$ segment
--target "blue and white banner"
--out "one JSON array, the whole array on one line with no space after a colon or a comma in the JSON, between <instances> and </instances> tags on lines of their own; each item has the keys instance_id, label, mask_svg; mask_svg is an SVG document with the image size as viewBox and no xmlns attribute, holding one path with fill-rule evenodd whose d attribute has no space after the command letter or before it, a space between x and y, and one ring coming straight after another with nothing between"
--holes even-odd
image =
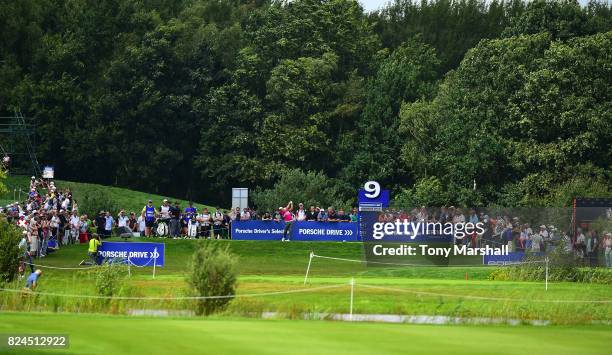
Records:
<instances>
[{"instance_id":1,"label":"blue and white banner","mask_svg":"<svg viewBox=\"0 0 612 355\"><path fill-rule=\"evenodd\" d=\"M113 258L129 260L132 265L139 266L159 266L164 267L165 243L129 242L104 242L98 247L99 257L104 258Z\"/></svg>"},{"instance_id":2,"label":"blue and white banner","mask_svg":"<svg viewBox=\"0 0 612 355\"><path fill-rule=\"evenodd\" d=\"M483 255L483 265L501 265L521 263L525 256L525 252L509 252L508 255Z\"/></svg>"},{"instance_id":3,"label":"blue and white banner","mask_svg":"<svg viewBox=\"0 0 612 355\"><path fill-rule=\"evenodd\" d=\"M285 222L267 221L259 221L256 220L252 221L233 221L231 225L232 233L232 239L239 240L279 240L282 238L285 225Z\"/></svg>"},{"instance_id":4,"label":"blue and white banner","mask_svg":"<svg viewBox=\"0 0 612 355\"><path fill-rule=\"evenodd\" d=\"M359 237L357 229L357 223L345 222L296 222L292 223L290 234L290 240L301 241L359 241ZM285 227L285 222L265 221L236 221L232 223L232 239L237 240L282 240Z\"/></svg>"},{"instance_id":5,"label":"blue and white banner","mask_svg":"<svg viewBox=\"0 0 612 355\"><path fill-rule=\"evenodd\" d=\"M359 241L358 228L358 224L350 222L294 222L292 229L292 240L301 241Z\"/></svg>"}]
</instances>

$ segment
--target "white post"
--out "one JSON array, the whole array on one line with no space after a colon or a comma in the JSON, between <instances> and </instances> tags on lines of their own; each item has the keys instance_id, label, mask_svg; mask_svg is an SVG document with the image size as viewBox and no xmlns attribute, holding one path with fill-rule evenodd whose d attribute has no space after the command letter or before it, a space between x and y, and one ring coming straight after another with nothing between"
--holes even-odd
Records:
<instances>
[{"instance_id":1,"label":"white post","mask_svg":"<svg viewBox=\"0 0 612 355\"><path fill-rule=\"evenodd\" d=\"M349 317L349 321L353 321L353 308L354 290L354 278L351 278L350 284L351 288L350 293L350 300Z\"/></svg>"},{"instance_id":2,"label":"white post","mask_svg":"<svg viewBox=\"0 0 612 355\"><path fill-rule=\"evenodd\" d=\"M545 259L545 289L547 292L548 288L548 280L549 266L549 262L548 255Z\"/></svg>"},{"instance_id":3,"label":"white post","mask_svg":"<svg viewBox=\"0 0 612 355\"><path fill-rule=\"evenodd\" d=\"M309 260L306 272L304 281L304 285L306 285L307 280L309 273L309 271L314 254L315 253L311 251L309 258Z\"/></svg>"},{"instance_id":4,"label":"white post","mask_svg":"<svg viewBox=\"0 0 612 355\"><path fill-rule=\"evenodd\" d=\"M153 262L154 260L153 271L153 279L155 278L156 268L156 261L157 257L155 257L154 259ZM157 250L155 247L154 252L155 256L157 255Z\"/></svg>"},{"instance_id":5,"label":"white post","mask_svg":"<svg viewBox=\"0 0 612 355\"><path fill-rule=\"evenodd\" d=\"M128 266L128 276L131 277L131 263L129 257L129 255L127 260Z\"/></svg>"}]
</instances>

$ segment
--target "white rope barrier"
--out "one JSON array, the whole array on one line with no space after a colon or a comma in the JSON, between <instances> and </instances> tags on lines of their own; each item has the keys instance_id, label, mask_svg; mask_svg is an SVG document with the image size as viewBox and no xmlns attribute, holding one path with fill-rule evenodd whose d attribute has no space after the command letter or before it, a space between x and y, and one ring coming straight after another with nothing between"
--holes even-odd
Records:
<instances>
[{"instance_id":1,"label":"white rope barrier","mask_svg":"<svg viewBox=\"0 0 612 355\"><path fill-rule=\"evenodd\" d=\"M146 263L142 265L138 265L134 263L128 258L126 262L126 264L128 264L132 266L134 266L138 268L142 268L147 266L156 258L149 258L149 259Z\"/></svg>"},{"instance_id":2,"label":"white rope barrier","mask_svg":"<svg viewBox=\"0 0 612 355\"><path fill-rule=\"evenodd\" d=\"M282 291L258 293L229 295L209 296L192 296L170 297L147 297L111 296L89 295L70 294L52 293L31 291L24 291L29 294L44 296L74 298L97 299L131 300L192 300L215 299L238 298L245 298L269 296L288 294L311 292L316 291L335 288L345 287L349 284L334 284L336 285L331 285ZM12 289L0 288L0 292L19 293L25 293L20 289Z\"/></svg>"},{"instance_id":3,"label":"white rope barrier","mask_svg":"<svg viewBox=\"0 0 612 355\"><path fill-rule=\"evenodd\" d=\"M427 267L437 267L454 268L477 267L487 267L490 265L446 265L424 264L397 263L381 262L375 261L354 259L350 259L335 257L324 256L313 254L312 255L313 258L318 258L334 260L341 261L361 263L368 263L385 265L398 266L404 266ZM512 266L524 264L541 263L547 263L543 260L541 261L532 261L512 263L495 265L490 266Z\"/></svg>"},{"instance_id":4,"label":"white rope barrier","mask_svg":"<svg viewBox=\"0 0 612 355\"><path fill-rule=\"evenodd\" d=\"M42 268L52 269L65 270L84 270L94 268L97 266L81 267L58 267L46 265L37 264L26 262L24 262L24 264Z\"/></svg>"},{"instance_id":5,"label":"white rope barrier","mask_svg":"<svg viewBox=\"0 0 612 355\"><path fill-rule=\"evenodd\" d=\"M451 294L422 291L417 291L387 287L362 284L357 284L361 287L391 291L409 293L419 295L423 295L444 297L461 298L481 300L499 301L518 302L526 302L553 303L582 303L586 304L590 303L607 304L612 303L612 300L539 300L531 298L529 299L523 299L503 297L492 297L469 295Z\"/></svg>"}]
</instances>

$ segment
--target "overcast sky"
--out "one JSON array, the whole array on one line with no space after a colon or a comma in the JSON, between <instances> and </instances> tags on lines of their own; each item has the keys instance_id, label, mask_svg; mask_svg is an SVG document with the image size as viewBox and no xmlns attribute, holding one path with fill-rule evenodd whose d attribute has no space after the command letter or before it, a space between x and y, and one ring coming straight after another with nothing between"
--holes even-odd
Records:
<instances>
[{"instance_id":1,"label":"overcast sky","mask_svg":"<svg viewBox=\"0 0 612 355\"><path fill-rule=\"evenodd\" d=\"M364 7L366 11L371 11L376 10L383 6L384 5L390 1L388 0L359 0L360 2ZM588 3L588 0L579 0L580 3L584 5L584 4ZM607 2L608 2L612 1L612 0L601 0Z\"/></svg>"}]
</instances>

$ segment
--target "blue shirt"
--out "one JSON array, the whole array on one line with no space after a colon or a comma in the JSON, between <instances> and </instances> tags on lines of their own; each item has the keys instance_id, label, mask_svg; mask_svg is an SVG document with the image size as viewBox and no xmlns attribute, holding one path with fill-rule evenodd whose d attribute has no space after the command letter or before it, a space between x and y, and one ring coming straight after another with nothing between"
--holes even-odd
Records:
<instances>
[{"instance_id":1,"label":"blue shirt","mask_svg":"<svg viewBox=\"0 0 612 355\"><path fill-rule=\"evenodd\" d=\"M34 286L33 285L38 279L40 275L35 272L29 276L27 280L26 287L30 288L30 287Z\"/></svg>"},{"instance_id":2,"label":"blue shirt","mask_svg":"<svg viewBox=\"0 0 612 355\"><path fill-rule=\"evenodd\" d=\"M147 206L149 205L145 206L145 220L148 221L153 221L155 216L155 207L153 206Z\"/></svg>"},{"instance_id":3,"label":"blue shirt","mask_svg":"<svg viewBox=\"0 0 612 355\"><path fill-rule=\"evenodd\" d=\"M185 219L186 222L188 223L190 219L194 217L195 216L197 211L195 207L186 207L184 211Z\"/></svg>"},{"instance_id":4,"label":"blue shirt","mask_svg":"<svg viewBox=\"0 0 612 355\"><path fill-rule=\"evenodd\" d=\"M108 230L112 230L112 228L114 220L112 216L108 216L110 217L106 217L105 229Z\"/></svg>"}]
</instances>

